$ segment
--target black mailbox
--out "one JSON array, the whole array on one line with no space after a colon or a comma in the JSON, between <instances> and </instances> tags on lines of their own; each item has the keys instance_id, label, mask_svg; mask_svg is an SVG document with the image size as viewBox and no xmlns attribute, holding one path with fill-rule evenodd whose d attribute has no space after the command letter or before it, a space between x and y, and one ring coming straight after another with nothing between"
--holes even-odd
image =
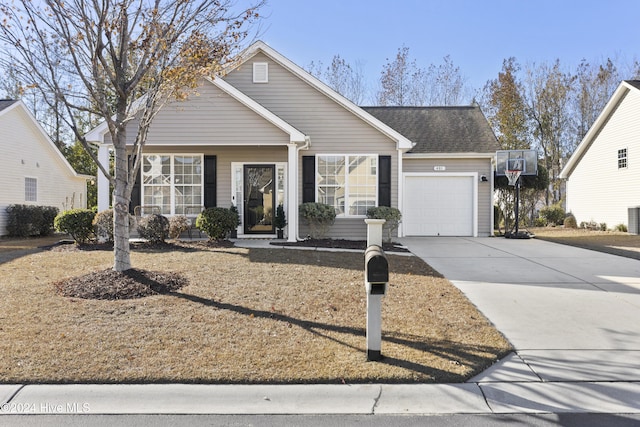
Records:
<instances>
[{"instance_id":1,"label":"black mailbox","mask_svg":"<svg viewBox=\"0 0 640 427\"><path fill-rule=\"evenodd\" d=\"M388 262L385 254L381 247L377 245L369 245L365 252L365 269L366 281L371 284L386 284L389 280L389 273ZM373 286L372 289L372 294L373 293Z\"/></svg>"}]
</instances>

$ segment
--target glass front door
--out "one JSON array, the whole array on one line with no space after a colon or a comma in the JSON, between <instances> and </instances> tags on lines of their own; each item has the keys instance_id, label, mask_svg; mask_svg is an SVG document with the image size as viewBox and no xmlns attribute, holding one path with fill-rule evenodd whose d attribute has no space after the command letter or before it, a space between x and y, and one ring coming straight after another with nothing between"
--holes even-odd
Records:
<instances>
[{"instance_id":1,"label":"glass front door","mask_svg":"<svg viewBox=\"0 0 640 427\"><path fill-rule=\"evenodd\" d=\"M275 193L274 189L275 175L275 165L244 165L244 216L244 234L275 234L275 228L273 224L273 219L275 212Z\"/></svg>"}]
</instances>

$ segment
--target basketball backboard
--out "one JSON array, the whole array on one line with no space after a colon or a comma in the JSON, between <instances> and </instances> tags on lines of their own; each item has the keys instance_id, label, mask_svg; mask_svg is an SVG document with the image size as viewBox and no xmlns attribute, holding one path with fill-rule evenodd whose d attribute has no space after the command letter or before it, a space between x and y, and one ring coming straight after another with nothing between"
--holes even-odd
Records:
<instances>
[{"instance_id":1,"label":"basketball backboard","mask_svg":"<svg viewBox=\"0 0 640 427\"><path fill-rule=\"evenodd\" d=\"M538 154L536 150L501 150L496 152L496 176L506 176L506 170L520 170L522 176L537 175L537 166Z\"/></svg>"}]
</instances>

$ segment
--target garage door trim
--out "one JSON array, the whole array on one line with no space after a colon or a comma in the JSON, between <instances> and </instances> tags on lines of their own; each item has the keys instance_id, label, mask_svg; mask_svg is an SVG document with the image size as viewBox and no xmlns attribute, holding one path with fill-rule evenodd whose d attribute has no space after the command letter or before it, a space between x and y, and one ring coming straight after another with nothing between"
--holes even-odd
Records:
<instances>
[{"instance_id":1,"label":"garage door trim","mask_svg":"<svg viewBox=\"0 0 640 427\"><path fill-rule=\"evenodd\" d=\"M472 186L472 193L473 197L472 204L472 223L473 237L477 237L478 233L478 183L479 177L478 172L438 172L434 173L424 172L407 172L402 174L402 187L404 192L406 188L406 179L412 177L467 177L471 178ZM410 199L406 194L403 194L403 211L406 209ZM401 222L400 229L400 235L406 236L404 228Z\"/></svg>"}]
</instances>

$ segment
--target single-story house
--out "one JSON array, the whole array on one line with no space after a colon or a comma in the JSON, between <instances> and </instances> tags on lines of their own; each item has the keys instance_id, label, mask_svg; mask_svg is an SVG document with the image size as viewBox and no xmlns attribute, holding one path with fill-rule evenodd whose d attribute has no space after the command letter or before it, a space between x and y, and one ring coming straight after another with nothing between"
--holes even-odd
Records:
<instances>
[{"instance_id":1,"label":"single-story house","mask_svg":"<svg viewBox=\"0 0 640 427\"><path fill-rule=\"evenodd\" d=\"M578 223L587 222L606 223L609 229L621 224L629 225L629 215L638 214L635 208L640 207L640 190L636 184L640 179L640 162L634 160L634 155L640 157L640 80L622 81L603 110L568 161L561 172L560 177L566 180L566 211L573 213ZM631 218L637 228L637 219ZM638 229L628 231L637 233Z\"/></svg>"},{"instance_id":2,"label":"single-story house","mask_svg":"<svg viewBox=\"0 0 640 427\"><path fill-rule=\"evenodd\" d=\"M0 156L3 160L3 166L0 172L0 182L3 188L0 194L0 235L6 235L6 207L13 204L37 205L57 207L60 211L73 208L85 208L87 203L87 180L95 177L77 174L21 100L0 100Z\"/></svg>"},{"instance_id":3,"label":"single-story house","mask_svg":"<svg viewBox=\"0 0 640 427\"><path fill-rule=\"evenodd\" d=\"M131 208L141 207L140 211L159 211L166 215L195 214L205 207L237 207L242 222L238 230L238 237L276 237L272 221L276 206L283 204L288 222L286 233L289 241L307 237L309 230L297 211L303 202L322 202L335 207L338 217L328 233L331 238L366 239L366 210L372 206L391 206L399 208L405 216L398 232L399 236L487 236L492 233L493 161L497 147L496 138L478 107L418 108L363 108L355 105L263 42L258 41L247 49L236 66L221 76L205 80L188 100L168 104L159 111L150 128L144 152L138 187L134 191ZM86 136L99 146L99 156L106 161L111 144L106 125L100 125ZM101 211L109 206L108 184L104 177L98 176L98 206Z\"/></svg>"}]
</instances>

